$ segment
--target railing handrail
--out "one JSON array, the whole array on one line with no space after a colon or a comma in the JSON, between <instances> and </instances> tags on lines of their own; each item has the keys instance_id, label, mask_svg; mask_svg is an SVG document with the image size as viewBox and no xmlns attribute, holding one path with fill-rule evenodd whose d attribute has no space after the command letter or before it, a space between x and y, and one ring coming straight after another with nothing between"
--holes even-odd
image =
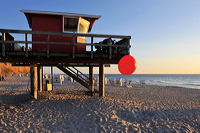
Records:
<instances>
[{"instance_id":1,"label":"railing handrail","mask_svg":"<svg viewBox=\"0 0 200 133\"><path fill-rule=\"evenodd\" d=\"M59 45L80 45L85 46L83 45L90 46L104 46L109 47L107 46L116 47L114 46L119 47L127 47L127 45L122 45L114 44L110 45L106 44L98 44L84 43L74 43L60 42L56 42L42 41L7 41L9 40L4 41L0 40L0 43L10 44L11 43L17 43L21 44L19 43L26 44L24 43L33 44L41 44L56 45L54 44Z\"/></svg>"},{"instance_id":2,"label":"railing handrail","mask_svg":"<svg viewBox=\"0 0 200 133\"><path fill-rule=\"evenodd\" d=\"M50 45L68 45L72 46L72 57L74 60L75 56L75 47L76 45L89 46L91 47L91 59L93 59L94 55L94 51L93 47L97 45L96 50L98 47L103 49L107 51L109 55L109 59L113 58L112 57L112 49L113 47L119 51L127 50L126 53L129 54L130 54L129 48L131 47L130 44L130 42L131 36L114 35L98 34L90 34L76 33L72 33L54 32L39 31L21 30L4 29L0 29L0 33L2 33L2 40L0 40L0 44L2 45L2 56L5 56L7 51L6 52L5 45L11 43L11 44L16 43L21 43L25 44L25 47L26 57L28 57L28 44L46 44L48 45L47 48ZM74 39L70 40L73 42L57 42L49 41L49 39L51 35L54 36L62 36L71 37ZM7 40L6 38L6 34L9 33L15 33L24 34L25 39L21 41L17 40L18 41L11 40ZM95 36L97 38L115 39L119 39L121 40L117 42L112 44L107 43L107 44L98 43L94 43L94 40ZM40 35L48 35L47 40L43 41L29 41L28 38L29 33L31 35L35 34ZM77 43L75 40L76 37L87 37L91 38L91 43ZM47 49L47 57L49 57L49 52L48 48ZM123 43L118 43L121 42Z\"/></svg>"}]
</instances>

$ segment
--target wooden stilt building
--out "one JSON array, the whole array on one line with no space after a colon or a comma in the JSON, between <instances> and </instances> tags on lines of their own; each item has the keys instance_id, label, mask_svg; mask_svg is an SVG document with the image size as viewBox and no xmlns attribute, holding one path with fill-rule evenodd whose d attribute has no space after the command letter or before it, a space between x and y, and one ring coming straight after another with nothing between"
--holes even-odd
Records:
<instances>
[{"instance_id":1,"label":"wooden stilt building","mask_svg":"<svg viewBox=\"0 0 200 133\"><path fill-rule=\"evenodd\" d=\"M33 30L20 30L0 29L1 36L0 37L0 62L9 62L16 66L30 66L31 80L31 95L37 100L37 93L42 91L43 76L42 70L43 66L54 66L70 76L86 88L90 90L92 96L98 92L100 97L105 95L104 86L104 70L105 64L118 64L119 60L125 55L129 55L130 45L130 36L113 35L95 34L89 34L93 26L95 21L99 19L101 16L92 15L78 14L55 12L39 11L25 10L21 10L25 15L27 19L29 26ZM99 67L99 89L94 90L94 79L93 68L95 67ZM89 77L80 72L76 67L87 67L89 71ZM19 34L24 36L24 40L15 40L11 35L13 34ZM31 36L31 39L27 38Z\"/></svg>"}]
</instances>

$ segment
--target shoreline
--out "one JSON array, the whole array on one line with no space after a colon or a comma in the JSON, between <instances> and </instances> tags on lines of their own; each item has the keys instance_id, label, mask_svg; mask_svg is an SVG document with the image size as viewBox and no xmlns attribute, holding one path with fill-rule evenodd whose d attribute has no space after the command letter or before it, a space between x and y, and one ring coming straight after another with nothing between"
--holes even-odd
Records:
<instances>
[{"instance_id":1,"label":"shoreline","mask_svg":"<svg viewBox=\"0 0 200 133\"><path fill-rule=\"evenodd\" d=\"M133 87L124 87L109 85L105 86L106 95L104 98L100 98L96 95L92 97L85 94L86 89L77 83L66 82L61 86L55 84L55 90L53 91L39 93L39 99L37 100L30 99L30 84L28 84L28 79L23 77L19 78L13 77L4 81L0 81L0 117L1 118L0 125L0 132L77 132L85 132L89 133L108 132L196 132L200 131L200 90L196 89L190 89L178 87L167 87L151 85L146 85L133 84Z\"/></svg>"}]
</instances>

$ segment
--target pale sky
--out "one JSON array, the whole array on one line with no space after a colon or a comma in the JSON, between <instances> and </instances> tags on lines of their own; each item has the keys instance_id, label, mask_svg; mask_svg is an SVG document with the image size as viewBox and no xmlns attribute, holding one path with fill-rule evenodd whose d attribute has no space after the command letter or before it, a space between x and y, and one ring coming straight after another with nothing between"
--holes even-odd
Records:
<instances>
[{"instance_id":1,"label":"pale sky","mask_svg":"<svg viewBox=\"0 0 200 133\"><path fill-rule=\"evenodd\" d=\"M102 0L98 1L86 0L74 0L72 1L62 0L1 0L0 25L0 29L11 29L30 30L26 19L23 13L19 11L20 9L35 10L49 11L64 12L97 15L103 16L95 23L91 33L98 34L128 35L132 36L131 43L131 55L135 57L137 61L137 69L135 73L140 74L190 74L200 74L200 4L200 0ZM119 73L116 65L106 69L106 73ZM86 70L82 71L86 73Z\"/></svg>"}]
</instances>

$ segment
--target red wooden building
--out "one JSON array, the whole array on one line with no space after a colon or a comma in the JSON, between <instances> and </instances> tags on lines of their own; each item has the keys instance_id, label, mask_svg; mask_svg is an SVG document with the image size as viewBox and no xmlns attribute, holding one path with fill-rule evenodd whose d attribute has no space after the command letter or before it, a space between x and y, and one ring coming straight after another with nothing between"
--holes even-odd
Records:
<instances>
[{"instance_id":1,"label":"red wooden building","mask_svg":"<svg viewBox=\"0 0 200 133\"><path fill-rule=\"evenodd\" d=\"M87 34L92 28L95 21L102 16L78 14L55 12L39 11L25 10L21 10L25 15L27 19L29 26L33 31L23 30L0 29L0 62L9 62L16 66L30 66L31 70L31 95L37 99L37 94L38 88L41 92L43 90L42 69L43 66L55 66L68 75L74 79L85 87L90 90L92 96L95 93L99 93L99 96L104 96L104 68L105 64L118 64L119 60L124 56L130 54L130 42L131 36L114 35L96 34ZM93 67L99 67L99 89L94 89L94 76ZM75 67L88 67L89 71L89 77L85 75ZM11 35L13 34L20 34L24 36L24 40L16 40ZM94 43L94 39L105 39L98 43ZM23 45L21 49L15 49L15 46L18 46L18 43ZM86 44L86 37L90 38L90 43L89 40ZM29 35L32 36L32 40L27 39ZM27 47L32 44L32 50ZM86 51L86 46L91 49ZM94 47L96 50L95 52Z\"/></svg>"},{"instance_id":2,"label":"red wooden building","mask_svg":"<svg viewBox=\"0 0 200 133\"><path fill-rule=\"evenodd\" d=\"M86 33L90 32L95 21L96 20L100 18L101 16L92 15L78 14L56 12L38 11L26 10L21 10L25 15L28 21L29 26L32 30L33 31L44 31L51 32L82 33ZM79 43L86 43L86 38L84 37L74 37L76 38L63 36L53 35L39 35L33 34L32 37L32 41L39 41L58 42ZM32 45L32 51L35 52L46 52L48 48L49 53L50 52L64 52L71 53L72 51L72 46L68 45L55 45L39 44L36 44ZM86 46L84 45L82 46L80 45L75 47L75 52L78 53L85 53L86 51Z\"/></svg>"}]
</instances>

